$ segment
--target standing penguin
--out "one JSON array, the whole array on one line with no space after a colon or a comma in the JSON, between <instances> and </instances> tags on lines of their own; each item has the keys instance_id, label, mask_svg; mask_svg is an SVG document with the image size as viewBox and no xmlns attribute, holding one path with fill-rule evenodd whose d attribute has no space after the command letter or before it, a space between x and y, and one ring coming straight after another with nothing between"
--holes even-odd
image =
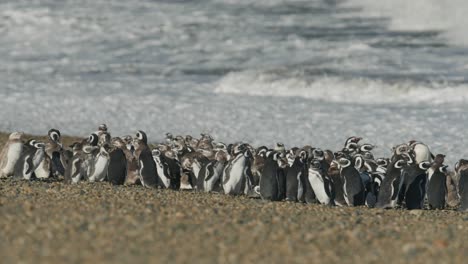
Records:
<instances>
[{"instance_id":1,"label":"standing penguin","mask_svg":"<svg viewBox=\"0 0 468 264\"><path fill-rule=\"evenodd\" d=\"M61 141L61 134L59 130L55 129L50 129L48 132L48 140L46 143L45 151L51 160L51 170L53 175L58 176L63 176L65 173L65 158L63 154L63 149Z\"/></svg>"},{"instance_id":2,"label":"standing penguin","mask_svg":"<svg viewBox=\"0 0 468 264\"><path fill-rule=\"evenodd\" d=\"M409 166L407 166L403 172L405 174L404 179L406 188L405 193L405 202L406 208L410 210L415 209L422 209L424 204L424 200L426 193L426 187L427 177L426 172L430 167L430 162L426 161L416 164L414 163Z\"/></svg>"},{"instance_id":3,"label":"standing penguin","mask_svg":"<svg viewBox=\"0 0 468 264\"><path fill-rule=\"evenodd\" d=\"M397 155L392 158L392 162L389 163L386 172L386 174L381 183L378 195L377 202L375 206L379 208L394 208L397 204L398 198L404 179L402 173L403 168L407 165L407 161L402 155Z\"/></svg>"},{"instance_id":4,"label":"standing penguin","mask_svg":"<svg viewBox=\"0 0 468 264\"><path fill-rule=\"evenodd\" d=\"M32 177L36 168L38 167L44 157L45 152L39 150L44 148L44 144L40 143L35 140L30 140L24 144L22 152L20 157L15 167L15 173L14 171L15 178L22 179L30 180Z\"/></svg>"},{"instance_id":5,"label":"standing penguin","mask_svg":"<svg viewBox=\"0 0 468 264\"><path fill-rule=\"evenodd\" d=\"M124 146L120 145L121 139L119 138L115 138L111 140L112 145L109 150L109 163L107 173L107 179L111 184L116 185L123 185L127 176L127 161L125 153L123 149Z\"/></svg>"},{"instance_id":6,"label":"standing penguin","mask_svg":"<svg viewBox=\"0 0 468 264\"><path fill-rule=\"evenodd\" d=\"M15 166L20 158L23 148L23 144L22 139L24 133L16 132L11 133L0 154L0 178L12 176L14 175Z\"/></svg>"},{"instance_id":7,"label":"standing penguin","mask_svg":"<svg viewBox=\"0 0 468 264\"><path fill-rule=\"evenodd\" d=\"M135 152L135 156L139 163L139 177L141 182L143 186L152 188L156 188L158 180L157 173L156 165L153 158L151 151L147 143L147 136L145 132L140 130L136 132L136 136L134 139Z\"/></svg>"},{"instance_id":8,"label":"standing penguin","mask_svg":"<svg viewBox=\"0 0 468 264\"><path fill-rule=\"evenodd\" d=\"M81 180L82 176L81 170L82 166L82 163L84 159L84 155L85 155L82 150L83 146L84 145L80 142L76 142L70 146L72 149L73 154L72 157L69 162L65 171L65 183L69 184L73 183L77 183Z\"/></svg>"},{"instance_id":9,"label":"standing penguin","mask_svg":"<svg viewBox=\"0 0 468 264\"><path fill-rule=\"evenodd\" d=\"M468 211L468 160L462 159L457 163L455 169L459 177L458 192L460 199L460 205L458 210L461 211Z\"/></svg>"},{"instance_id":10,"label":"standing penguin","mask_svg":"<svg viewBox=\"0 0 468 264\"><path fill-rule=\"evenodd\" d=\"M169 165L167 164L165 156L161 152L159 149L153 149L152 151L152 155L156 165L158 181L158 185L162 188L170 188L171 184L171 178L172 178Z\"/></svg>"},{"instance_id":11,"label":"standing penguin","mask_svg":"<svg viewBox=\"0 0 468 264\"><path fill-rule=\"evenodd\" d=\"M363 183L360 174L352 164L351 160L345 158L341 158L338 160L340 167L340 175L343 181L344 198L348 206L359 206L365 204L365 191Z\"/></svg>"},{"instance_id":12,"label":"standing penguin","mask_svg":"<svg viewBox=\"0 0 468 264\"><path fill-rule=\"evenodd\" d=\"M249 149L244 144L240 144L233 153L234 155L223 170L223 187L225 194L236 195L244 194L248 195L252 191L253 185L253 179L251 171L251 165L253 157Z\"/></svg>"},{"instance_id":13,"label":"standing penguin","mask_svg":"<svg viewBox=\"0 0 468 264\"><path fill-rule=\"evenodd\" d=\"M344 197L344 188L343 179L341 178L340 171L340 166L338 162L339 161L333 160L331 163L329 168L327 174L330 178L332 180L334 193L334 204L337 206L344 206L346 205L346 201Z\"/></svg>"},{"instance_id":14,"label":"standing penguin","mask_svg":"<svg viewBox=\"0 0 468 264\"><path fill-rule=\"evenodd\" d=\"M427 184L427 198L430 209L444 209L446 202L447 186L446 184L448 175L446 170L447 166L443 164L445 155L437 154L432 165L427 172L428 179Z\"/></svg>"},{"instance_id":15,"label":"standing penguin","mask_svg":"<svg viewBox=\"0 0 468 264\"><path fill-rule=\"evenodd\" d=\"M228 153L224 150L219 150L215 155L215 160L211 161L205 165L200 172L202 175L202 170L205 173L203 179L204 179L203 184L202 190L206 192L222 192L222 186L221 184L223 171L225 166L227 163Z\"/></svg>"},{"instance_id":16,"label":"standing penguin","mask_svg":"<svg viewBox=\"0 0 468 264\"><path fill-rule=\"evenodd\" d=\"M266 159L262 175L260 179L259 186L260 190L260 195L263 200L278 201L280 200L279 193L279 182L278 180L281 168L279 166L279 161L281 153L274 151L269 151L267 154L267 159Z\"/></svg>"},{"instance_id":17,"label":"standing penguin","mask_svg":"<svg viewBox=\"0 0 468 264\"><path fill-rule=\"evenodd\" d=\"M310 162L308 173L308 181L312 188L314 192L319 203L325 205L333 205L334 194L332 181L322 168L322 162L315 159Z\"/></svg>"},{"instance_id":18,"label":"standing penguin","mask_svg":"<svg viewBox=\"0 0 468 264\"><path fill-rule=\"evenodd\" d=\"M90 172L89 177L89 181L92 182L100 182L106 180L106 179L108 175L108 170L110 162L110 156L109 152L110 150L110 146L106 144L99 148L99 151L95 158L94 163L93 169Z\"/></svg>"},{"instance_id":19,"label":"standing penguin","mask_svg":"<svg viewBox=\"0 0 468 264\"><path fill-rule=\"evenodd\" d=\"M301 150L294 160L291 166L287 171L286 178L286 201L304 201L305 178L307 174L307 162L306 164L308 158L307 151Z\"/></svg>"}]
</instances>

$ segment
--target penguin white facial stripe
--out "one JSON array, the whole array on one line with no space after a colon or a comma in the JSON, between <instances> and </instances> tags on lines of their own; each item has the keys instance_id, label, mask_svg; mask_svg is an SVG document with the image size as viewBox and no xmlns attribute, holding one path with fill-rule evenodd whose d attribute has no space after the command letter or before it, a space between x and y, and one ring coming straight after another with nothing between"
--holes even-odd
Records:
<instances>
[{"instance_id":1,"label":"penguin white facial stripe","mask_svg":"<svg viewBox=\"0 0 468 264\"><path fill-rule=\"evenodd\" d=\"M400 169L404 166L405 161L403 160L398 160L394 165L395 168Z\"/></svg>"},{"instance_id":2,"label":"penguin white facial stripe","mask_svg":"<svg viewBox=\"0 0 468 264\"><path fill-rule=\"evenodd\" d=\"M346 168L350 166L351 165L351 161L347 159L343 158L341 158L340 161L339 161L342 168Z\"/></svg>"}]
</instances>

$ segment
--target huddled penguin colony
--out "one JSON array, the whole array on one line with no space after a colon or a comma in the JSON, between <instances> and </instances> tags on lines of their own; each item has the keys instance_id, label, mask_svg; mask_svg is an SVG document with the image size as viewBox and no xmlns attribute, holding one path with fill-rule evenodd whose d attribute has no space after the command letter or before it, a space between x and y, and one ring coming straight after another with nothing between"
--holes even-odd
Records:
<instances>
[{"instance_id":1,"label":"huddled penguin colony","mask_svg":"<svg viewBox=\"0 0 468 264\"><path fill-rule=\"evenodd\" d=\"M45 143L32 139L24 142L22 133L13 132L0 153L0 176L28 180L53 178L62 179L69 184L75 184L81 181L98 182L106 181L115 185L128 185L139 184L149 188L164 188L223 193L229 195L240 195L272 201L285 201L307 203L316 203L332 206L363 206L383 208L432 209L443 209L447 207L456 207L463 211L468 211L468 160L460 159L451 171L444 163L444 154L433 155L426 144L414 140L395 146L391 158L375 158L372 152L374 145L361 142L363 138L352 136L345 141L343 149L335 151L308 146L288 148L278 142L273 149L265 146L255 147L247 143L239 142L228 144L217 142L208 134L202 134L199 139L189 136L177 136L167 133L165 142L149 146L145 132L139 131L133 136L111 137L106 125L102 125L87 138L66 147L62 145L60 130L50 129Z\"/></svg>"}]
</instances>

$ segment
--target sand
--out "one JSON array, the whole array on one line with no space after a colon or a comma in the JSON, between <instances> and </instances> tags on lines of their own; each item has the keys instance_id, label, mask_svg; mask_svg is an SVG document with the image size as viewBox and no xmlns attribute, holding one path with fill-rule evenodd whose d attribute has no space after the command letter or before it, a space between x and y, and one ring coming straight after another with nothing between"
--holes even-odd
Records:
<instances>
[{"instance_id":1,"label":"sand","mask_svg":"<svg viewBox=\"0 0 468 264\"><path fill-rule=\"evenodd\" d=\"M399 263L403 262L422 263L465 263L468 256L468 214L452 210L422 211L369 209L364 207L344 208L283 202L266 202L256 199L183 191L145 189L140 186L112 186L106 183L67 185L59 181L16 181L12 179L0 179L0 263L82 263L86 262L107 263L254 263L339 263ZM5 136L0 134L0 141L4 142Z\"/></svg>"}]
</instances>

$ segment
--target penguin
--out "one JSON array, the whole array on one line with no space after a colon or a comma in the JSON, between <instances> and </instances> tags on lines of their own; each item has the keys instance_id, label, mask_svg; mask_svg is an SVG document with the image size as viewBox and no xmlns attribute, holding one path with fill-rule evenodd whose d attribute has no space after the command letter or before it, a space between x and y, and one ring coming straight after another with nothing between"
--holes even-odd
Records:
<instances>
[{"instance_id":1,"label":"penguin","mask_svg":"<svg viewBox=\"0 0 468 264\"><path fill-rule=\"evenodd\" d=\"M124 147L120 144L121 138L115 138L111 140L112 145L109 150L108 155L109 153L109 162L107 172L107 180L113 185L123 185L127 177L127 161L125 153L122 147Z\"/></svg>"},{"instance_id":2,"label":"penguin","mask_svg":"<svg viewBox=\"0 0 468 264\"><path fill-rule=\"evenodd\" d=\"M408 145L409 145L410 149L414 152L414 157L415 163L419 164L420 163L424 161L432 162L432 161L434 157L429 148L427 145L421 142L418 142L414 140L411 140Z\"/></svg>"},{"instance_id":3,"label":"penguin","mask_svg":"<svg viewBox=\"0 0 468 264\"><path fill-rule=\"evenodd\" d=\"M157 149L153 149L152 151L152 155L155 162L157 171L157 175L159 183L158 185L162 188L170 188L171 184L171 174L169 166L165 160L165 156L161 153L161 151Z\"/></svg>"},{"instance_id":4,"label":"penguin","mask_svg":"<svg viewBox=\"0 0 468 264\"><path fill-rule=\"evenodd\" d=\"M364 186L365 194L365 202L366 206L371 207L375 205L377 198L376 193L375 195L374 188L373 179L371 175L373 171L372 165L373 164L368 161L365 160L362 154L357 154L354 156L354 160L355 168L359 171L362 182Z\"/></svg>"},{"instance_id":5,"label":"penguin","mask_svg":"<svg viewBox=\"0 0 468 264\"><path fill-rule=\"evenodd\" d=\"M199 180L200 173L201 169L210 161L204 155L198 152L192 151L185 154L181 157L181 163L182 169L186 171L186 173L189 177L189 182L193 189L197 189ZM204 179L200 179L201 182Z\"/></svg>"},{"instance_id":6,"label":"penguin","mask_svg":"<svg viewBox=\"0 0 468 264\"><path fill-rule=\"evenodd\" d=\"M108 133L108 128L106 124L103 124L99 125L98 129L95 133L98 137L98 145L101 146L105 145L106 144L110 145L111 143L111 136L109 132Z\"/></svg>"},{"instance_id":7,"label":"penguin","mask_svg":"<svg viewBox=\"0 0 468 264\"><path fill-rule=\"evenodd\" d=\"M308 171L308 181L312 188L317 199L320 204L325 205L333 205L334 195L333 184L331 180L327 174L323 171L322 166L322 162L319 160L313 159L310 163Z\"/></svg>"},{"instance_id":8,"label":"penguin","mask_svg":"<svg viewBox=\"0 0 468 264\"><path fill-rule=\"evenodd\" d=\"M133 145L133 139L131 135L127 135L123 137L123 140L127 149L127 151L128 149L133 156L134 152L135 149ZM127 158L128 160L128 155Z\"/></svg>"},{"instance_id":9,"label":"penguin","mask_svg":"<svg viewBox=\"0 0 468 264\"><path fill-rule=\"evenodd\" d=\"M351 160L344 158L339 158L338 162L340 166L340 175L343 181L344 198L348 206L359 206L365 204L365 191L363 183L360 174L352 164Z\"/></svg>"},{"instance_id":10,"label":"penguin","mask_svg":"<svg viewBox=\"0 0 468 264\"><path fill-rule=\"evenodd\" d=\"M21 155L15 167L14 177L18 179L22 179L31 180L35 170L39 165L44 157L45 153L46 152L38 150L44 148L44 144L40 143L35 140L28 140L24 145Z\"/></svg>"},{"instance_id":11,"label":"penguin","mask_svg":"<svg viewBox=\"0 0 468 264\"><path fill-rule=\"evenodd\" d=\"M133 147L132 143L129 143L128 140L132 140L132 136L126 136L126 140L125 138L116 137L111 140L112 145L120 149L124 153L125 157L126 165L125 164L126 170L126 177L123 184L128 185L137 184L139 181L139 177L138 162L134 155L132 151ZM129 144L131 145L129 148Z\"/></svg>"},{"instance_id":12,"label":"penguin","mask_svg":"<svg viewBox=\"0 0 468 264\"><path fill-rule=\"evenodd\" d=\"M84 160L83 145L81 142L75 142L70 146L74 155L72 157L66 168L64 178L66 183L68 184L77 183L81 180L83 175L82 172L82 164Z\"/></svg>"},{"instance_id":13,"label":"penguin","mask_svg":"<svg viewBox=\"0 0 468 264\"><path fill-rule=\"evenodd\" d=\"M80 175L79 180L83 179L84 180L89 180L94 170L96 158L100 150L100 147L98 147L98 134L92 133L88 138L82 141L81 153L80 158L81 156L81 162L79 163L80 167Z\"/></svg>"},{"instance_id":14,"label":"penguin","mask_svg":"<svg viewBox=\"0 0 468 264\"><path fill-rule=\"evenodd\" d=\"M327 174L330 178L332 180L334 193L334 204L337 206L344 206L347 204L345 199L344 196L344 188L343 180L340 174L340 166L337 160L333 160L328 170Z\"/></svg>"},{"instance_id":15,"label":"penguin","mask_svg":"<svg viewBox=\"0 0 468 264\"><path fill-rule=\"evenodd\" d=\"M281 169L279 165L279 160L281 157L281 153L276 151L268 151L267 157L261 178L260 177L259 188L260 196L263 200L276 201L280 201L280 197L279 175Z\"/></svg>"},{"instance_id":16,"label":"penguin","mask_svg":"<svg viewBox=\"0 0 468 264\"><path fill-rule=\"evenodd\" d=\"M295 202L298 201L304 202L305 200L304 196L305 182L305 178L307 174L307 162L308 158L307 151L301 150L297 156L296 155L294 161L291 166L287 171L286 178L286 200Z\"/></svg>"},{"instance_id":17,"label":"penguin","mask_svg":"<svg viewBox=\"0 0 468 264\"><path fill-rule=\"evenodd\" d=\"M434 161L430 167L427 172L427 191L426 189L428 205L432 209L444 209L446 204L447 186L447 177L449 177L447 174L447 166L443 164L445 155L439 154L435 156Z\"/></svg>"},{"instance_id":18,"label":"penguin","mask_svg":"<svg viewBox=\"0 0 468 264\"><path fill-rule=\"evenodd\" d=\"M397 155L392 157L392 161L388 164L385 176L380 184L380 188L378 194L377 202L374 207L381 208L394 208L397 204L398 197L404 180L402 173L403 168L407 165L407 161L402 155Z\"/></svg>"},{"instance_id":19,"label":"penguin","mask_svg":"<svg viewBox=\"0 0 468 264\"><path fill-rule=\"evenodd\" d=\"M244 194L249 195L253 189L253 180L251 172L251 166L253 157L249 149L244 144L240 144L233 153L234 155L228 162L223 171L222 182L223 189L225 194L234 195L239 195Z\"/></svg>"},{"instance_id":20,"label":"penguin","mask_svg":"<svg viewBox=\"0 0 468 264\"><path fill-rule=\"evenodd\" d=\"M11 133L0 154L0 178L9 177L14 175L15 167L19 160L21 156L23 149L23 144L22 139L24 134L20 132Z\"/></svg>"},{"instance_id":21,"label":"penguin","mask_svg":"<svg viewBox=\"0 0 468 264\"><path fill-rule=\"evenodd\" d=\"M227 151L221 150L215 153L215 159L205 164L200 171L200 175L198 179L198 190L206 192L222 192L221 180L223 171L225 166L227 162Z\"/></svg>"},{"instance_id":22,"label":"penguin","mask_svg":"<svg viewBox=\"0 0 468 264\"><path fill-rule=\"evenodd\" d=\"M51 160L51 170L53 175L58 176L63 176L65 173L65 158L63 155L63 147L61 141L61 134L59 130L53 128L48 131L48 140L46 143L45 151Z\"/></svg>"},{"instance_id":23,"label":"penguin","mask_svg":"<svg viewBox=\"0 0 468 264\"><path fill-rule=\"evenodd\" d=\"M147 136L145 132L140 130L136 132L136 136L134 139L135 152L135 156L138 161L139 177L141 182L143 186L151 188L156 188L158 183L157 171L155 163L150 149L147 142Z\"/></svg>"},{"instance_id":24,"label":"penguin","mask_svg":"<svg viewBox=\"0 0 468 264\"><path fill-rule=\"evenodd\" d=\"M256 153L254 156L253 163L251 167L252 174L253 178L253 183L256 187L258 185L263 171L266 159L266 154L268 150L268 148L264 146L260 146L262 147L257 148Z\"/></svg>"},{"instance_id":25,"label":"penguin","mask_svg":"<svg viewBox=\"0 0 468 264\"><path fill-rule=\"evenodd\" d=\"M468 160L462 159L457 163L456 167L455 165L455 170L459 176L458 191L460 202L459 211L464 211L464 212L468 211Z\"/></svg>"},{"instance_id":26,"label":"penguin","mask_svg":"<svg viewBox=\"0 0 468 264\"><path fill-rule=\"evenodd\" d=\"M110 146L106 144L105 144L99 148L99 151L96 156L94 162L92 169L90 172L88 181L93 182L100 182L106 180L108 176L108 172L110 161L110 156L109 152L110 150Z\"/></svg>"},{"instance_id":27,"label":"penguin","mask_svg":"<svg viewBox=\"0 0 468 264\"><path fill-rule=\"evenodd\" d=\"M35 170L34 173L35 177L39 179L46 179L52 176L51 169L51 162L52 162L49 156L45 153L45 149L43 148L39 149L38 150L38 151L42 151L44 154L42 161Z\"/></svg>"},{"instance_id":28,"label":"penguin","mask_svg":"<svg viewBox=\"0 0 468 264\"><path fill-rule=\"evenodd\" d=\"M403 172L405 176L403 176L406 188L404 193L405 205L408 210L419 209L423 209L424 201L426 194L426 186L427 178L426 171L430 168L431 164L429 161L425 161L418 163L414 163L406 167Z\"/></svg>"}]
</instances>

